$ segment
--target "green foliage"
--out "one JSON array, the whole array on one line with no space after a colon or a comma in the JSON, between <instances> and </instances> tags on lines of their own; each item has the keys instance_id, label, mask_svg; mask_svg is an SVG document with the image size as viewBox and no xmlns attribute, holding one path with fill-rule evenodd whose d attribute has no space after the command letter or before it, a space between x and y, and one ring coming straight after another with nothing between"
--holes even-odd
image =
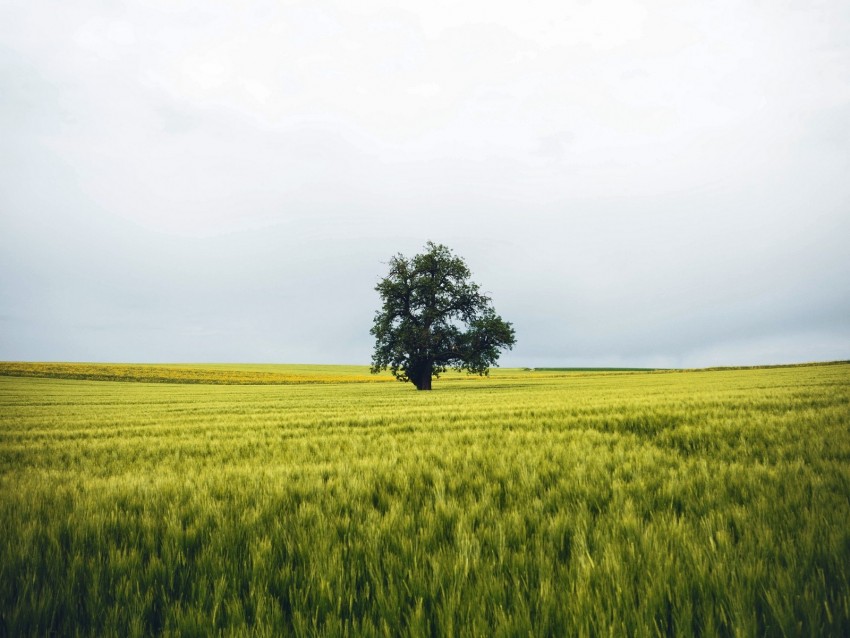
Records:
<instances>
[{"instance_id":1,"label":"green foliage","mask_svg":"<svg viewBox=\"0 0 850 638\"><path fill-rule=\"evenodd\" d=\"M469 280L471 273L463 259L454 255L447 247L427 242L427 251L409 260L400 254L390 260L389 274L375 287L382 299L382 309L376 313L371 333L377 339L372 364L373 373L389 368L397 379L414 383L418 389L431 389L431 379L450 368L484 376L497 361L502 349L512 347L515 342L514 329L496 314L489 297L481 292L479 286Z\"/></svg>"},{"instance_id":2,"label":"green foliage","mask_svg":"<svg viewBox=\"0 0 850 638\"><path fill-rule=\"evenodd\" d=\"M220 386L127 383L2 377L0 387L0 635L415 635L850 636L850 365L688 373L539 373L499 369L491 378L452 376L432 393L408 395L399 384Z\"/></svg>"}]
</instances>

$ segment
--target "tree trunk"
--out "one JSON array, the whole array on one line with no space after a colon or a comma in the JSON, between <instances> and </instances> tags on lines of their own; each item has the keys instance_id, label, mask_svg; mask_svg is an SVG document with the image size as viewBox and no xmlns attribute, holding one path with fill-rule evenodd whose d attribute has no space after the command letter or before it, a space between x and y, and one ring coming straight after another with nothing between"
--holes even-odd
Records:
<instances>
[{"instance_id":1,"label":"tree trunk","mask_svg":"<svg viewBox=\"0 0 850 638\"><path fill-rule=\"evenodd\" d=\"M417 371L417 376L415 380L415 384L418 390L432 390L432 375L433 365L431 362L427 362L420 367Z\"/></svg>"}]
</instances>

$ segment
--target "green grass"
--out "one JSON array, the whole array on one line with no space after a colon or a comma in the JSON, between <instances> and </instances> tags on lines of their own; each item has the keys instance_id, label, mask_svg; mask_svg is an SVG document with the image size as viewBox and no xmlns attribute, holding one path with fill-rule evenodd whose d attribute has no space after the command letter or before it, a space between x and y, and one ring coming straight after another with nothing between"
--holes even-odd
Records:
<instances>
[{"instance_id":1,"label":"green grass","mask_svg":"<svg viewBox=\"0 0 850 638\"><path fill-rule=\"evenodd\" d=\"M0 635L413 635L850 636L850 364L825 366L676 373L593 374L496 370L490 379L450 376L430 393L416 392L409 384L348 382L283 385L223 385L115 382L0 376ZM259 372L287 375L323 373L278 367ZM363 368L325 370L329 376L361 376ZM229 375L246 370L239 366L222 366Z\"/></svg>"}]
</instances>

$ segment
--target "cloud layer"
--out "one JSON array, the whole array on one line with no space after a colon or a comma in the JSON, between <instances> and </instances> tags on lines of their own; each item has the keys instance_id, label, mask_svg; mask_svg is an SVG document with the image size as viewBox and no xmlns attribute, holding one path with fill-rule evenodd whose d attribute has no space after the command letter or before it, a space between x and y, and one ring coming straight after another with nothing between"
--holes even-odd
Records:
<instances>
[{"instance_id":1,"label":"cloud layer","mask_svg":"<svg viewBox=\"0 0 850 638\"><path fill-rule=\"evenodd\" d=\"M415 252L429 239L448 244L466 259L501 313L516 324L519 345L503 359L507 365L706 365L850 358L850 75L850 10L845 3L536 2L520 10L509 3L242 3L177 2L111 3L72 1L48 8L25 2L6 3L0 11L0 135L0 358L67 360L368 362L369 326L378 301L373 289L390 254Z\"/></svg>"}]
</instances>

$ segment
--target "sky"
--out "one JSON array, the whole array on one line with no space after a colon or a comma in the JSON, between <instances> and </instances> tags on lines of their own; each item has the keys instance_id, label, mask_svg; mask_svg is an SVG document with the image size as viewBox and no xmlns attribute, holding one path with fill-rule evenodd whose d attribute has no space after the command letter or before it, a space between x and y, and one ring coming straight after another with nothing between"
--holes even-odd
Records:
<instances>
[{"instance_id":1,"label":"sky","mask_svg":"<svg viewBox=\"0 0 850 638\"><path fill-rule=\"evenodd\" d=\"M506 366L604 366L699 367L850 359L850 4L846 0L592 1L285 2L6 0L0 11L0 359L53 361L369 363L373 345L369 330L380 301L374 289L392 255L418 253L429 239L462 255L501 316L514 324L518 343L499 362Z\"/></svg>"}]
</instances>

